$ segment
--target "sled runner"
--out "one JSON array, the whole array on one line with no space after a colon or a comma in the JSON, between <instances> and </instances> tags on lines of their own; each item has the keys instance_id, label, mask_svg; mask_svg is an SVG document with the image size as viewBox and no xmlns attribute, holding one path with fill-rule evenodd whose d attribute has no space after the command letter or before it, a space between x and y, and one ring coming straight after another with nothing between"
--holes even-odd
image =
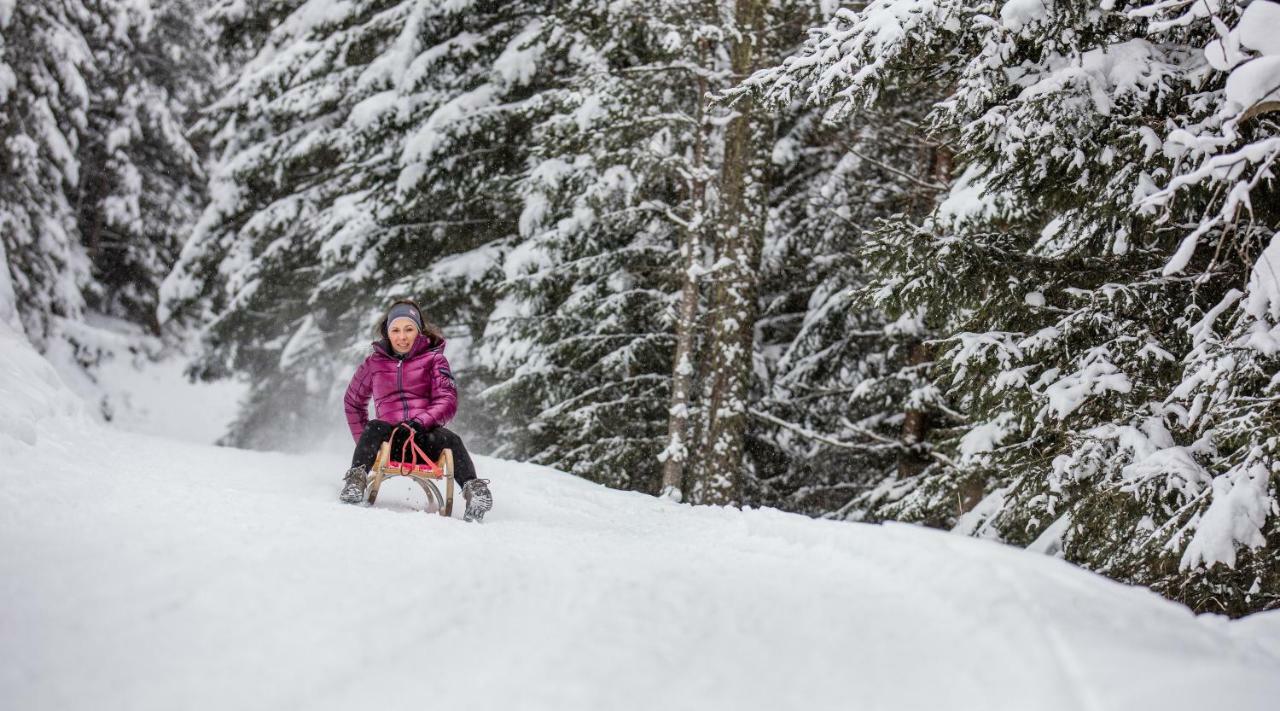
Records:
<instances>
[{"instance_id":1,"label":"sled runner","mask_svg":"<svg viewBox=\"0 0 1280 711\"><path fill-rule=\"evenodd\" d=\"M407 437L400 448L399 460L392 460L392 440L396 430L382 444L374 464L369 473L370 477L367 500L370 505L374 504L381 484L384 479L396 476L406 476L419 484L440 514L447 517L451 515L454 493L453 458L451 449L444 449L437 461L432 461L414 441L415 431L406 425L401 425L395 429L404 428L407 432ZM442 478L445 482L445 493L443 497L436 482Z\"/></svg>"}]
</instances>

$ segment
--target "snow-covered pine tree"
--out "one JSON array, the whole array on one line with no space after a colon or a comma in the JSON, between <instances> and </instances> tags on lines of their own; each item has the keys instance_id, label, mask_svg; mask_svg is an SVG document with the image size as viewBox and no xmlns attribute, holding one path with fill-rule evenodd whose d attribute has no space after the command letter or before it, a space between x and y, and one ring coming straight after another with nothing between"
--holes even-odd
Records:
<instances>
[{"instance_id":1,"label":"snow-covered pine tree","mask_svg":"<svg viewBox=\"0 0 1280 711\"><path fill-rule=\"evenodd\" d=\"M1153 18L1149 33L1158 37L1183 34L1185 27L1198 27L1206 35L1211 24L1216 34L1205 47L1206 62L1214 70L1207 94L1194 97L1209 118L1175 123L1165 136L1165 149L1180 158L1171 176L1140 205L1165 223L1188 232L1162 272L1166 275L1213 275L1232 287L1210 309L1188 309L1182 320L1192 344L1182 361L1182 379L1169 398L1171 408L1181 404L1177 423L1196 437L1197 488L1178 515L1169 518L1167 548L1183 546L1179 566L1184 593L1232 612L1280 607L1280 239L1280 3L1255 0L1243 7L1226 5L1209 14L1194 6L1153 4L1135 7L1132 13ZM1189 217L1180 203L1188 198L1203 209L1197 222L1178 222ZM1140 569L1140 575L1153 576L1159 573Z\"/></svg>"},{"instance_id":2,"label":"snow-covered pine tree","mask_svg":"<svg viewBox=\"0 0 1280 711\"><path fill-rule=\"evenodd\" d=\"M274 29L308 1L306 0L208 0L204 19L214 31L214 38L225 68L234 71L253 58L263 47ZM322 12L323 6L317 6Z\"/></svg>"},{"instance_id":3,"label":"snow-covered pine tree","mask_svg":"<svg viewBox=\"0 0 1280 711\"><path fill-rule=\"evenodd\" d=\"M705 6L680 2L611 2L577 0L559 3L545 20L540 33L558 70L543 100L549 112L533 130L531 167L522 182L521 245L507 258L504 296L490 322L487 347L500 382L488 391L488 399L501 414L503 453L554 465L615 487L657 492L667 417L674 326L670 302L678 287L677 245L700 232L705 208L699 198L710 173L706 165L714 130L702 117L703 94L713 72L715 39Z\"/></svg>"},{"instance_id":4,"label":"snow-covered pine tree","mask_svg":"<svg viewBox=\"0 0 1280 711\"><path fill-rule=\"evenodd\" d=\"M484 284L501 254L501 239L513 231L512 166L520 165L522 118L538 54L527 46L527 30L538 14L528 3L429 3L381 0L343 3L313 0L295 5L268 2L260 11L285 18L276 24L251 14L221 11L224 35L274 25L232 86L210 108L206 125L219 156L212 178L212 200L165 288L164 316L203 325L206 348L197 369L208 378L235 371L248 373L254 389L228 439L242 444L263 446L314 433L317 413L333 411L354 359L367 348L369 327L391 296L414 295L449 334L474 327L474 313L487 313ZM222 45L244 52L240 38L227 36Z\"/></svg>"},{"instance_id":5,"label":"snow-covered pine tree","mask_svg":"<svg viewBox=\"0 0 1280 711\"><path fill-rule=\"evenodd\" d=\"M777 245L791 239L814 246L821 240L816 233L802 236L806 225L787 223L792 213L783 207L797 187L797 175L769 161L794 149L796 136L778 137L775 117L758 109L753 97L737 96L731 104L716 102L705 119L724 130L710 163L715 172L706 188L706 207L702 212L705 235L692 242L697 249L682 256L680 317L677 321L677 353L663 483L663 494L697 503L728 503L759 502L756 479L778 469L778 449L765 446L758 432L777 429L774 423L752 421L751 408L766 389L759 379L766 377L760 350L780 329L761 328L761 307L766 300L778 301L778 293L765 293L768 267L762 257L767 250L779 253ZM713 84L709 89L719 95L752 70L776 61L801 37L803 29L822 15L818 2L741 2L707 4L718 30L715 48L730 84ZM811 274L810 252L796 250L802 264L797 269ZM795 293L806 287L784 284L781 291ZM701 306L693 297L702 292Z\"/></svg>"},{"instance_id":6,"label":"snow-covered pine tree","mask_svg":"<svg viewBox=\"0 0 1280 711\"><path fill-rule=\"evenodd\" d=\"M764 390L753 406L750 453L757 475L749 481L744 501L817 515L862 520L887 499L902 496L917 482L919 469L931 461L929 429L947 423L946 407L931 379L927 329L911 313L893 321L863 303L858 294L870 279L863 250L866 236L877 221L895 214L927 215L949 178L949 150L928 140L920 129L932 95L904 88L878 109L863 111L843 122L826 121L822 107L808 107L798 100L778 110L781 130L771 158L774 168L762 276L762 313L757 328Z\"/></svg>"},{"instance_id":7,"label":"snow-covered pine tree","mask_svg":"<svg viewBox=\"0 0 1280 711\"><path fill-rule=\"evenodd\" d=\"M0 213L7 266L28 338L44 349L53 337L77 347L76 359L88 366L97 360L94 334L81 323L87 308L153 328L157 286L175 256L180 234L190 222L203 187L198 154L185 137L186 112L204 84L202 44L188 2L170 3L161 11L148 2L56 2L36 0L0 8L3 99L0 112L5 178Z\"/></svg>"},{"instance_id":8,"label":"snow-covered pine tree","mask_svg":"<svg viewBox=\"0 0 1280 711\"><path fill-rule=\"evenodd\" d=\"M882 276L868 293L874 303L898 314L920 312L951 336L940 343L943 384L968 420L951 441L955 465L926 468L921 486L882 514L958 525L959 530L1050 550L1122 580L1143 583L1198 608L1240 613L1277 604L1276 570L1276 468L1265 444L1278 436L1267 398L1275 371L1265 347L1251 352L1250 367L1228 378L1206 377L1270 319L1268 296L1232 298L1232 289L1267 294L1256 265L1277 225L1272 114L1227 105L1233 93L1227 67L1267 59L1267 47L1232 42L1228 32L1242 12L1239 4L1146 3L1052 4L1020 0L980 3L879 0L858 11L842 11L793 58L748 82L785 101L801 93L838 113L877 97L886 81L933 73L955 87L934 113L934 131L956 136L964 172L929 221L888 221L869 252ZM1206 382L1239 387L1221 409L1195 391ZM1212 61L1219 45L1237 49L1236 58ZM1193 249L1207 237L1220 249ZM1239 298L1238 315L1224 318Z\"/></svg>"},{"instance_id":9,"label":"snow-covered pine tree","mask_svg":"<svg viewBox=\"0 0 1280 711\"><path fill-rule=\"evenodd\" d=\"M3 188L0 192L0 237L3 241L6 271L23 328L31 341L43 349L57 318L80 319L84 309L83 291L89 281L89 263L76 231L75 193L81 177L77 152L82 134L87 128L90 99L88 78L94 71L92 52L80 30L78 20L90 12L80 3L43 2L11 3L0 4L0 139L0 166Z\"/></svg>"},{"instance_id":10,"label":"snow-covered pine tree","mask_svg":"<svg viewBox=\"0 0 1280 711\"><path fill-rule=\"evenodd\" d=\"M87 295L90 309L142 325L158 335L156 315L159 286L175 261L185 233L195 221L205 196L202 158L186 137L186 127L196 108L204 102L213 76L211 58L199 23L198 2L182 0L151 9L143 5L124 4L118 14L128 22L100 18L84 23L83 32L95 58L86 131L79 147L80 180L77 198L79 232L90 260L93 283ZM107 8L111 3L96 3L94 7Z\"/></svg>"},{"instance_id":11,"label":"snow-covered pine tree","mask_svg":"<svg viewBox=\"0 0 1280 711\"><path fill-rule=\"evenodd\" d=\"M379 244L381 273L398 274L406 255L415 255L426 268L404 275L381 290L381 295L418 294L425 311L444 325L454 344L449 353L463 400L475 403L494 377L473 344L484 334L496 302L505 255L519 239L517 226L523 208L518 185L531 163L531 128L547 110L541 97L555 69L542 42L541 23L549 2L512 2L439 3L421 22L427 36L447 38L434 47L424 46L401 75L414 78L401 91L407 98L384 109L389 117L394 111L405 134L395 191L383 194L380 209L388 226L387 240ZM486 452L500 443L491 439L499 427L494 413L480 407L464 407L458 423L473 433L472 446Z\"/></svg>"},{"instance_id":12,"label":"snow-covered pine tree","mask_svg":"<svg viewBox=\"0 0 1280 711\"><path fill-rule=\"evenodd\" d=\"M766 207L754 256L747 259L751 275L726 269L712 270L712 277L754 292L756 317L721 310L715 289L707 318L711 324L752 326L738 335L752 357L731 370L747 378L741 395L725 401L744 408L740 446L717 444L705 424L715 416L717 365L711 363L700 428L693 428L702 450L730 453L740 448L729 499L747 503L777 505L814 514L859 515L850 505L878 479L867 472L892 460L903 466L923 457L927 444L900 445L897 439L922 439L931 420L926 408L938 398L923 375L929 365L918 351L919 327L907 318L890 325L873 309L851 304L852 291L865 282L861 260L854 253L867 223L892 211L919 212L937 191L935 174L946 176L937 146L923 144L919 132L901 132L897 125L882 131L886 115L920 116L924 103L916 92L906 91L880 116L869 115L844 127L823 120L822 111L794 102L775 111L775 117L758 116L769 138L756 141L757 175L744 183L763 192L749 203ZM758 7L764 30L755 36L737 31L726 33L752 43L756 66L774 62L791 50L807 28L830 12L821 3L772 3ZM727 94L731 110L751 107L740 91ZM735 21L750 16L750 7L734 3ZM742 231L728 227L718 230L724 243ZM699 473L726 481L734 467L721 468L720 473ZM735 263L719 250L713 258L722 266ZM707 344L705 355L719 353L725 342ZM752 67L735 69L739 77Z\"/></svg>"},{"instance_id":13,"label":"snow-covered pine tree","mask_svg":"<svg viewBox=\"0 0 1280 711\"><path fill-rule=\"evenodd\" d=\"M735 317L726 295L744 289L771 304L766 338L795 338L796 332L781 325L779 302L806 302L817 282L813 253L838 248L827 234L832 223L848 224L850 207L821 174L841 137L805 108L775 150L773 133L738 143L738 156L726 151L727 130L742 107L707 106L706 95L733 85L733 53L747 43L773 60L819 16L814 3L675 3L668 5L586 2L561 4L543 26L549 49L565 57L556 85L543 98L555 113L534 129L535 161L523 188L527 206L521 228L526 238L508 260L505 298L490 325L487 351L502 382L488 393L504 424L502 453L560 466L612 485L656 491L658 466L663 467L661 489L676 498L784 502L746 476L754 468L798 463L808 455L761 445L781 431L775 423L745 420L746 407L764 391L761 382L744 391L762 372L751 369L758 325L754 316ZM717 450L709 443L710 401L741 407L737 445ZM734 259L727 257L741 230L722 223L726 201L743 190L760 191L729 211L755 225L757 245ZM718 469L730 473L723 497L707 493L707 453L722 450ZM876 215L893 196L856 201ZM750 357L738 362L708 358L708 348ZM866 177L846 165L841 190ZM762 269L760 244L772 244L773 260ZM757 19L772 30L768 33L741 32ZM845 467L822 471L830 480L848 475ZM759 278L782 292L760 295ZM794 481L775 486L793 493L802 486ZM744 323L751 334L736 350ZM762 164L772 156L780 156L777 169Z\"/></svg>"}]
</instances>

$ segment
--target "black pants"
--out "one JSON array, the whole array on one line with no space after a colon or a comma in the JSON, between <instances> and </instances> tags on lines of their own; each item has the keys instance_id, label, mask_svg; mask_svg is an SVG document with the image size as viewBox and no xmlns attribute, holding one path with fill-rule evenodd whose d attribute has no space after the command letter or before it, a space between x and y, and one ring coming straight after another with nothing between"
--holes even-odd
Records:
<instances>
[{"instance_id":1,"label":"black pants","mask_svg":"<svg viewBox=\"0 0 1280 711\"><path fill-rule=\"evenodd\" d=\"M444 427L427 430L416 422L408 421L415 431L414 442L433 460L437 459L445 448L452 450L454 462L454 479L460 486L476 478L475 467L460 437L452 431ZM396 425L380 420L372 420L367 423L353 454L352 466L362 466L367 473L375 461L381 444L394 432L391 449L393 459L399 459L400 450L408 436L403 428L396 429Z\"/></svg>"}]
</instances>

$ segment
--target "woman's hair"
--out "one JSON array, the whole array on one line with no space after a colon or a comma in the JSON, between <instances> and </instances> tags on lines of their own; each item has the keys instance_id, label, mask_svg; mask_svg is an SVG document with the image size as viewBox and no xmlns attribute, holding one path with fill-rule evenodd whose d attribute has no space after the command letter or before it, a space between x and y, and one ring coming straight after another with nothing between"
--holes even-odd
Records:
<instances>
[{"instance_id":1,"label":"woman's hair","mask_svg":"<svg viewBox=\"0 0 1280 711\"><path fill-rule=\"evenodd\" d=\"M393 307L402 303L413 307L419 313L423 326L422 332L430 337L437 339L443 338L443 333L437 326L423 317L421 307L413 299L399 299L391 303L387 309L374 325L373 330L373 336L375 340L389 340L388 330L387 315Z\"/></svg>"}]
</instances>

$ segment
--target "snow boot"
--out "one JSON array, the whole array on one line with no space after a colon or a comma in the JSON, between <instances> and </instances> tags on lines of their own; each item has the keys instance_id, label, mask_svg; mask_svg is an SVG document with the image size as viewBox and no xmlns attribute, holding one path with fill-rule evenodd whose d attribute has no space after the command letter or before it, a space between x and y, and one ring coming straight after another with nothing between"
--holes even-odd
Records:
<instances>
[{"instance_id":1,"label":"snow boot","mask_svg":"<svg viewBox=\"0 0 1280 711\"><path fill-rule=\"evenodd\" d=\"M346 503L358 503L364 498L366 485L367 474L363 466L354 466L346 472L344 486L340 494L340 500Z\"/></svg>"},{"instance_id":2,"label":"snow boot","mask_svg":"<svg viewBox=\"0 0 1280 711\"><path fill-rule=\"evenodd\" d=\"M464 516L464 521L482 522L484 515L492 506L492 496L487 486L488 480L480 479L473 479L462 486L462 495L466 502L466 508Z\"/></svg>"}]
</instances>

